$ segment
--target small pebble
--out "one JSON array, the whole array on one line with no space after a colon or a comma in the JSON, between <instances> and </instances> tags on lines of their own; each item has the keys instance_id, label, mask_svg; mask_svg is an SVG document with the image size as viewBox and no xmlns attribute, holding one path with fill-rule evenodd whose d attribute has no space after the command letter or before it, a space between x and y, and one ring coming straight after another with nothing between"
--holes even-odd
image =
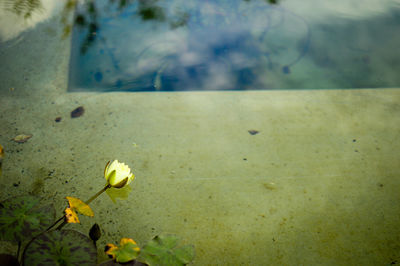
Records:
<instances>
[{"instance_id":1,"label":"small pebble","mask_svg":"<svg viewBox=\"0 0 400 266\"><path fill-rule=\"evenodd\" d=\"M75 118L79 117L83 115L85 110L84 110L83 106L80 106L78 107L71 112L71 118Z\"/></svg>"},{"instance_id":2,"label":"small pebble","mask_svg":"<svg viewBox=\"0 0 400 266\"><path fill-rule=\"evenodd\" d=\"M276 184L273 182L269 182L267 183L263 183L264 188L268 189L269 190L275 190L276 188Z\"/></svg>"},{"instance_id":3,"label":"small pebble","mask_svg":"<svg viewBox=\"0 0 400 266\"><path fill-rule=\"evenodd\" d=\"M252 130L248 130L249 134L254 135L258 134L259 132L260 131L256 130L250 129Z\"/></svg>"}]
</instances>

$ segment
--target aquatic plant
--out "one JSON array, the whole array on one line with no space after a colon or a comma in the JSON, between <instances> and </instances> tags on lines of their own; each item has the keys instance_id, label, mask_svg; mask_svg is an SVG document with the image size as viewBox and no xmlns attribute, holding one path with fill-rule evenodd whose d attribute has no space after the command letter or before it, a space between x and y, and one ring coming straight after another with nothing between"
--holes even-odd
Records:
<instances>
[{"instance_id":1,"label":"aquatic plant","mask_svg":"<svg viewBox=\"0 0 400 266\"><path fill-rule=\"evenodd\" d=\"M119 263L125 263L133 260L136 259L140 252L140 248L138 246L135 241L129 238L122 238L120 241L120 245L119 247L113 244L107 244L105 248L105 253L111 258L115 261Z\"/></svg>"},{"instance_id":2,"label":"aquatic plant","mask_svg":"<svg viewBox=\"0 0 400 266\"><path fill-rule=\"evenodd\" d=\"M151 265L175 265L173 266L185 265L192 261L194 257L194 248L190 245L178 246L179 238L174 235L166 235L163 234L156 236L151 240L141 249L137 246L136 242L128 238L122 238L119 246L111 244L106 244L105 253L116 262L121 263L125 263L136 259L141 262Z\"/></svg>"},{"instance_id":3,"label":"aquatic plant","mask_svg":"<svg viewBox=\"0 0 400 266\"><path fill-rule=\"evenodd\" d=\"M14 197L4 201L0 205L0 236L1 240L20 242L28 238L28 239L47 229L53 222L55 217L55 210L52 204L47 204L43 206L39 206L40 200L36 197L28 195L24 196Z\"/></svg>"},{"instance_id":4,"label":"aquatic plant","mask_svg":"<svg viewBox=\"0 0 400 266\"><path fill-rule=\"evenodd\" d=\"M178 246L179 241L177 237L173 235L160 235L155 237L145 245L141 253L141 261L143 261L150 265L185 265L192 261L194 257L194 248L190 245Z\"/></svg>"},{"instance_id":5,"label":"aquatic plant","mask_svg":"<svg viewBox=\"0 0 400 266\"><path fill-rule=\"evenodd\" d=\"M64 211L64 215L55 221L55 210L52 204L41 205L38 196L26 195L11 198L0 203L0 239L19 243L16 256L5 254L0 255L0 265L6 265L10 258L25 265L96 265L97 255L96 241L101 237L99 226L95 224L89 232L89 237L75 230L67 229L62 229L67 223L80 223L78 213L88 216L95 216L89 204L104 192L113 191L112 193L106 193L114 200L118 195L117 191L121 191L125 195L130 191L128 185L136 178L128 166L115 160L107 163L104 170L105 186L85 202L78 198L66 197L69 206ZM107 265L130 262L136 259L144 265L185 265L194 259L194 248L190 246L177 247L177 236L157 236L141 249L132 238L122 238L119 246L107 244L105 250L106 254L112 259ZM27 242L20 259L20 249L23 242Z\"/></svg>"},{"instance_id":6,"label":"aquatic plant","mask_svg":"<svg viewBox=\"0 0 400 266\"><path fill-rule=\"evenodd\" d=\"M97 251L90 238L78 231L65 229L66 230L54 230L40 235L28 244L23 255L23 264L26 265L96 265Z\"/></svg>"},{"instance_id":7,"label":"aquatic plant","mask_svg":"<svg viewBox=\"0 0 400 266\"><path fill-rule=\"evenodd\" d=\"M1 144L0 145L0 177L2 173L2 162L4 155L4 150Z\"/></svg>"}]
</instances>

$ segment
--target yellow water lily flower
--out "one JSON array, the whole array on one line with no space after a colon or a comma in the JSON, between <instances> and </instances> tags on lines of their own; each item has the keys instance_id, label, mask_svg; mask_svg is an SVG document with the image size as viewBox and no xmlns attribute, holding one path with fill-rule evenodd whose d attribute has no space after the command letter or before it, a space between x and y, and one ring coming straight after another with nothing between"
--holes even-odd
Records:
<instances>
[{"instance_id":1,"label":"yellow water lily flower","mask_svg":"<svg viewBox=\"0 0 400 266\"><path fill-rule=\"evenodd\" d=\"M118 188L122 188L127 185L135 178L133 174L131 173L131 169L126 164L118 162L118 160L114 160L112 163L108 162L105 168L104 172L104 176L106 180L111 187Z\"/></svg>"}]
</instances>

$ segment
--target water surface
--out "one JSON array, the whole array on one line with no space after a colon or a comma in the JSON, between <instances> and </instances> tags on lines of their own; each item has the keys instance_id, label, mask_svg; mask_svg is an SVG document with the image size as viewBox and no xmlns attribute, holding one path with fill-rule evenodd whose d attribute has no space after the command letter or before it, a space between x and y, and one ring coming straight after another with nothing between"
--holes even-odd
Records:
<instances>
[{"instance_id":1,"label":"water surface","mask_svg":"<svg viewBox=\"0 0 400 266\"><path fill-rule=\"evenodd\" d=\"M329 4L312 1L285 1L274 4L259 0L246 1L240 0L221 1L211 0L196 0L134 1L118 2L101 0L92 3L80 5L76 13L70 69L69 90L74 91L134 91L219 90L292 89L359 88L394 87L400 84L399 72L400 55L395 48L400 46L400 38L396 32L400 25L400 6L398 0L379 1L371 0L368 5L360 5L354 1L342 1Z\"/></svg>"}]
</instances>

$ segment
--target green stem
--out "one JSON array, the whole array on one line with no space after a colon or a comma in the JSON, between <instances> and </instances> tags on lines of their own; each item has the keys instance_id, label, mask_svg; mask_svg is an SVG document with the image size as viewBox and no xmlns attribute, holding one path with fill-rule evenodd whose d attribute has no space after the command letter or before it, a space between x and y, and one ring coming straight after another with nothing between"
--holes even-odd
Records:
<instances>
[{"instance_id":1,"label":"green stem","mask_svg":"<svg viewBox=\"0 0 400 266\"><path fill-rule=\"evenodd\" d=\"M88 205L101 194L107 190L107 189L111 187L110 183L109 185L108 183L103 189L98 192L88 200L85 203Z\"/></svg>"},{"instance_id":2,"label":"green stem","mask_svg":"<svg viewBox=\"0 0 400 266\"><path fill-rule=\"evenodd\" d=\"M61 221L61 220L65 218L65 215L61 217L56 221L49 227L44 231L47 232L48 231Z\"/></svg>"},{"instance_id":3,"label":"green stem","mask_svg":"<svg viewBox=\"0 0 400 266\"><path fill-rule=\"evenodd\" d=\"M65 219L55 230L59 230L63 228L62 227L68 223Z\"/></svg>"},{"instance_id":4,"label":"green stem","mask_svg":"<svg viewBox=\"0 0 400 266\"><path fill-rule=\"evenodd\" d=\"M18 261L19 259L20 252L21 246L21 241L18 241L18 245L17 256L16 257Z\"/></svg>"}]
</instances>

